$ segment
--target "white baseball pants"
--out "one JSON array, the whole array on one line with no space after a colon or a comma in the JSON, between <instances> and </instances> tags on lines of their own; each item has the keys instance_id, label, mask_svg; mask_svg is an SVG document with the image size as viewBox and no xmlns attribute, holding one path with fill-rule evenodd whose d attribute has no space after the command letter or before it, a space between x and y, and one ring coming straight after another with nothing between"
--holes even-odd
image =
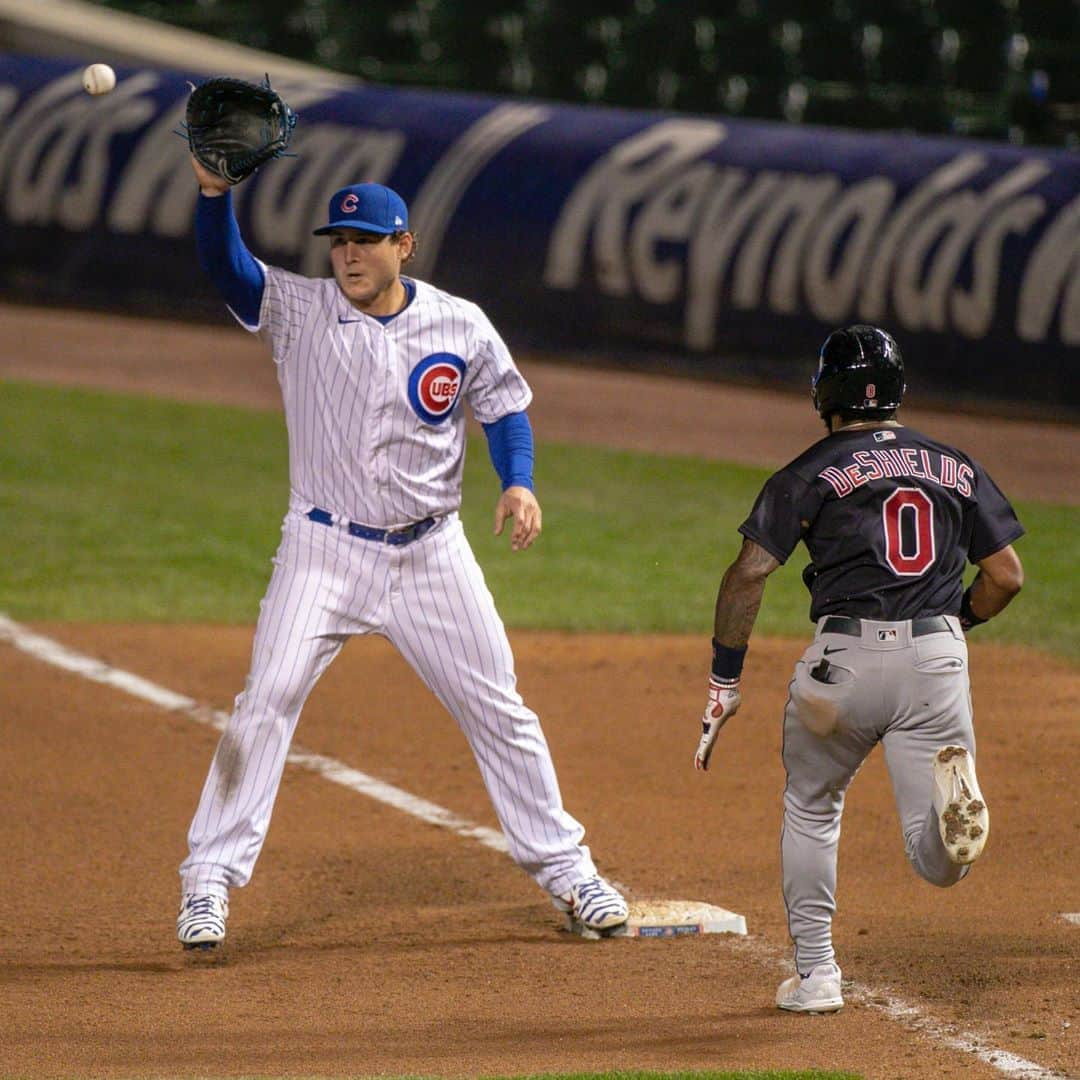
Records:
<instances>
[{"instance_id":1,"label":"white baseball pants","mask_svg":"<svg viewBox=\"0 0 1080 1080\"><path fill-rule=\"evenodd\" d=\"M295 507L286 515L272 577L260 609L250 672L213 760L189 834L189 855L180 868L183 892L226 895L229 888L247 884L265 838L288 751L305 699L350 635L375 633L389 639L459 724L475 756L513 859L549 893L561 895L597 870L582 839L585 829L563 808L554 765L538 719L517 694L513 658L505 630L457 515L450 515L420 539L400 547L353 537L342 526L314 523Z\"/></svg>"}]
</instances>

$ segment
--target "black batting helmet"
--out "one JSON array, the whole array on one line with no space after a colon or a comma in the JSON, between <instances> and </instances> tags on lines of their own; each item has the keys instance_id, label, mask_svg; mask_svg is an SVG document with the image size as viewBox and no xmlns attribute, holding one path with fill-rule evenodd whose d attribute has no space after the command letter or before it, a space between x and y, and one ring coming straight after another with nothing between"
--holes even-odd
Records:
<instances>
[{"instance_id":1,"label":"black batting helmet","mask_svg":"<svg viewBox=\"0 0 1080 1080\"><path fill-rule=\"evenodd\" d=\"M811 380L811 395L817 412L824 419L837 412L859 414L871 418L896 409L901 403L905 388L903 358L899 347L890 334L877 327L858 324L831 333L822 346L817 369Z\"/></svg>"}]
</instances>

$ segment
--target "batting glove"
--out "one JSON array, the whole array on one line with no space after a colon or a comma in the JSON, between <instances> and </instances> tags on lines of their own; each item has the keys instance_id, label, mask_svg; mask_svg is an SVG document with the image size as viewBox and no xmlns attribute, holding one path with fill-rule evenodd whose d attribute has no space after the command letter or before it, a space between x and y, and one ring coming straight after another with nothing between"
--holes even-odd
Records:
<instances>
[{"instance_id":1,"label":"batting glove","mask_svg":"<svg viewBox=\"0 0 1080 1080\"><path fill-rule=\"evenodd\" d=\"M718 733L729 718L736 713L741 702L739 687L739 679L720 679L711 675L709 682L708 700L702 719L702 733L694 759L695 769L707 771L709 762Z\"/></svg>"}]
</instances>

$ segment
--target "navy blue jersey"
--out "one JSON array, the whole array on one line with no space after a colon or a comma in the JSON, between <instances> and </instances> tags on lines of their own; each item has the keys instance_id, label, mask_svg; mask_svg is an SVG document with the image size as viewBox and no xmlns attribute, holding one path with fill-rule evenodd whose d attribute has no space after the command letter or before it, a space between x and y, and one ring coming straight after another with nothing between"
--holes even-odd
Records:
<instances>
[{"instance_id":1,"label":"navy blue jersey","mask_svg":"<svg viewBox=\"0 0 1080 1080\"><path fill-rule=\"evenodd\" d=\"M802 539L812 560L803 575L811 593L811 620L833 614L888 621L959 612L966 560L976 563L1016 540L1024 531L1008 501L986 472L966 454L905 427L876 426L828 434L768 480L740 532L784 563Z\"/></svg>"}]
</instances>

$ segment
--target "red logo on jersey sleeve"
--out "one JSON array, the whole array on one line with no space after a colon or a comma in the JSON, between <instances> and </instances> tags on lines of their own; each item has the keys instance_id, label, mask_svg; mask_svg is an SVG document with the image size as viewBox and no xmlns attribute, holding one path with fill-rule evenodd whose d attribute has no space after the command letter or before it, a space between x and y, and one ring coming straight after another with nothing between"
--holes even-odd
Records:
<instances>
[{"instance_id":1,"label":"red logo on jersey sleeve","mask_svg":"<svg viewBox=\"0 0 1080 1080\"><path fill-rule=\"evenodd\" d=\"M438 353L426 357L415 366L410 374L408 388L409 401L417 415L427 424L439 424L449 417L457 402L467 366L461 358L449 353Z\"/></svg>"}]
</instances>

